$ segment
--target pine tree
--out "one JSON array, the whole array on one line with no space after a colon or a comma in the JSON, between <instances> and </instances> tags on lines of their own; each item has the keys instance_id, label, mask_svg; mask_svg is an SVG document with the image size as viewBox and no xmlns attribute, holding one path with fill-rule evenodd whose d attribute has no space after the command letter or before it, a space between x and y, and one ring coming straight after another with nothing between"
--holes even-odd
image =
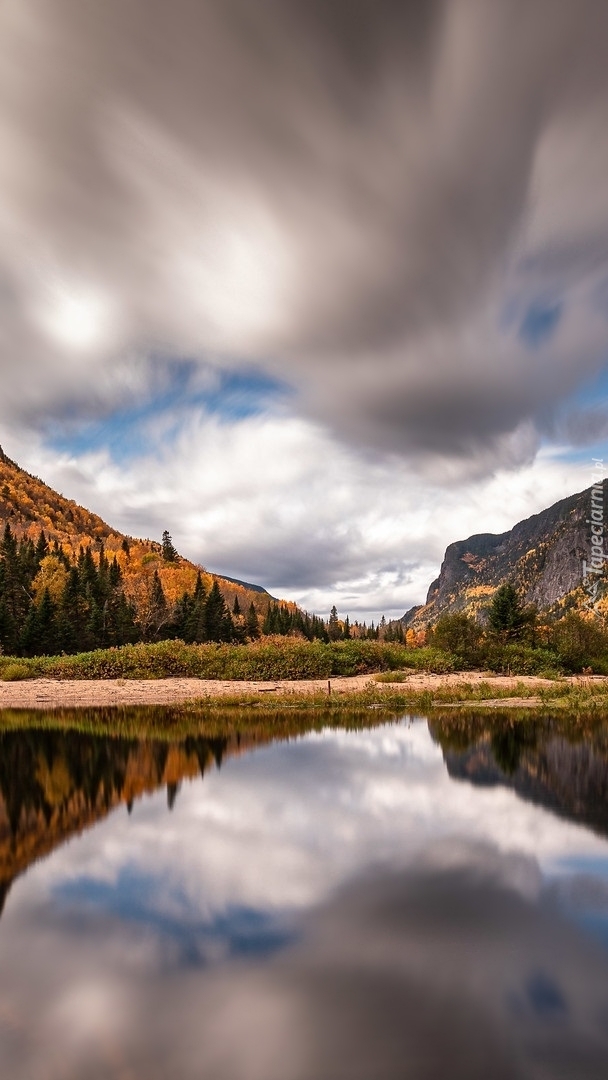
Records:
<instances>
[{"instance_id":1,"label":"pine tree","mask_svg":"<svg viewBox=\"0 0 608 1080\"><path fill-rule=\"evenodd\" d=\"M168 607L161 580L157 570L155 570L152 582L152 586L150 600L150 608L151 626L154 636L158 637L162 628L168 620Z\"/></svg>"},{"instance_id":2,"label":"pine tree","mask_svg":"<svg viewBox=\"0 0 608 1080\"><path fill-rule=\"evenodd\" d=\"M85 604L80 592L78 570L73 565L69 572L60 602L57 617L57 625L58 647L59 651L69 653L77 652L82 643L84 626Z\"/></svg>"},{"instance_id":3,"label":"pine tree","mask_svg":"<svg viewBox=\"0 0 608 1080\"><path fill-rule=\"evenodd\" d=\"M219 642L229 640L232 636L230 630L232 622L223 597L215 578L205 606L205 634L206 640Z\"/></svg>"},{"instance_id":4,"label":"pine tree","mask_svg":"<svg viewBox=\"0 0 608 1080\"><path fill-rule=\"evenodd\" d=\"M36 561L38 566L42 560L48 553L48 542L47 542L44 530L41 530L38 539L35 551Z\"/></svg>"},{"instance_id":5,"label":"pine tree","mask_svg":"<svg viewBox=\"0 0 608 1080\"><path fill-rule=\"evenodd\" d=\"M342 631L339 620L336 606L334 605L331 610L327 630L330 641L338 641L342 636Z\"/></svg>"},{"instance_id":6,"label":"pine tree","mask_svg":"<svg viewBox=\"0 0 608 1080\"><path fill-rule=\"evenodd\" d=\"M189 607L189 611L185 621L184 636L184 640L188 643L200 643L206 640L205 612L206 606L206 596L201 574L199 570L192 598L192 603Z\"/></svg>"},{"instance_id":7,"label":"pine tree","mask_svg":"<svg viewBox=\"0 0 608 1080\"><path fill-rule=\"evenodd\" d=\"M259 639L260 635L260 629L258 616L253 603L251 602L248 613L246 623L246 633L248 638L253 641Z\"/></svg>"},{"instance_id":8,"label":"pine tree","mask_svg":"<svg viewBox=\"0 0 608 1080\"><path fill-rule=\"evenodd\" d=\"M162 556L165 562L174 562L178 561L179 557L178 553L172 542L172 537L166 529L162 535Z\"/></svg>"},{"instance_id":9,"label":"pine tree","mask_svg":"<svg viewBox=\"0 0 608 1080\"><path fill-rule=\"evenodd\" d=\"M501 585L494 594L489 611L488 620L490 628L504 642L521 638L525 629L534 619L534 612L525 609L513 584L508 582Z\"/></svg>"}]
</instances>

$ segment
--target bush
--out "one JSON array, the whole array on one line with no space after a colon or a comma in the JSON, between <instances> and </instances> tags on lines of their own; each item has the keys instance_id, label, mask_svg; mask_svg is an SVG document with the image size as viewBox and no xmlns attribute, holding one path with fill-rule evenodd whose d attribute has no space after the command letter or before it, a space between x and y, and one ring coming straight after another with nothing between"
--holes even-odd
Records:
<instances>
[{"instance_id":1,"label":"bush","mask_svg":"<svg viewBox=\"0 0 608 1080\"><path fill-rule=\"evenodd\" d=\"M596 673L607 673L608 665L608 635L603 625L594 619L586 618L577 612L571 612L552 626L551 642L565 668L572 672L580 672L583 667L591 667Z\"/></svg>"},{"instance_id":2,"label":"bush","mask_svg":"<svg viewBox=\"0 0 608 1080\"><path fill-rule=\"evenodd\" d=\"M9 682L12 681L21 681L29 678L30 676L28 668L25 664L15 663L8 663L0 668L0 680Z\"/></svg>"},{"instance_id":3,"label":"bush","mask_svg":"<svg viewBox=\"0 0 608 1080\"><path fill-rule=\"evenodd\" d=\"M506 675L535 675L539 676L551 672L551 677L560 673L560 659L552 649L534 648L530 646L518 643L502 644L496 643L488 646L485 652L485 662L489 670L496 673Z\"/></svg>"},{"instance_id":4,"label":"bush","mask_svg":"<svg viewBox=\"0 0 608 1080\"><path fill-rule=\"evenodd\" d=\"M455 657L461 667L473 667L479 664L481 655L480 647L483 636L483 630L477 622L463 612L442 615L429 633L427 639L431 645L444 653L448 653Z\"/></svg>"}]
</instances>

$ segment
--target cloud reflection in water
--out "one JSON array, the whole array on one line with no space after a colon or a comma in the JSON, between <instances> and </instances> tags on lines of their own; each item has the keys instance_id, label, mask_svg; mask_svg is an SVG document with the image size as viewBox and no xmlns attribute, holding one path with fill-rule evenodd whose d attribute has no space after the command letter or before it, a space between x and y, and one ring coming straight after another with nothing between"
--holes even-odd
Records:
<instances>
[{"instance_id":1,"label":"cloud reflection in water","mask_svg":"<svg viewBox=\"0 0 608 1080\"><path fill-rule=\"evenodd\" d=\"M608 1054L608 954L561 914L560 907L586 912L590 895L599 911L607 909L601 883L608 861L608 842L503 788L481 788L451 778L425 723L353 733L327 732L232 759L200 781L183 787L169 815L164 792L135 805L131 818L120 811L34 868L13 886L0 927L0 1045L4 1073L13 1080L143 1076L263 1080L417 1077L601 1077ZM566 865L578 858L584 873Z\"/></svg>"}]
</instances>

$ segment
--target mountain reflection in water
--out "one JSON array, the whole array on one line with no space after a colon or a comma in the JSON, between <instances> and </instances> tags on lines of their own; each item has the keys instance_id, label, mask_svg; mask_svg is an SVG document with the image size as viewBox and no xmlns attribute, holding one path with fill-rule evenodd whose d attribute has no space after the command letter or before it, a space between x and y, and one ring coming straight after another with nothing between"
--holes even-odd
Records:
<instances>
[{"instance_id":1,"label":"mountain reflection in water","mask_svg":"<svg viewBox=\"0 0 608 1080\"><path fill-rule=\"evenodd\" d=\"M597 942L608 941L607 740L605 726L598 722L584 732L563 721L474 717L384 725L364 731L323 731L289 742L196 736L176 743L101 738L57 731L10 732L0 737L0 880L11 889L0 925L0 1063L7 1078L202 1077L236 1080L414 1077L604 1077L608 1054L608 950ZM109 813L123 803L131 813ZM204 775L205 784L182 783Z\"/></svg>"}]
</instances>

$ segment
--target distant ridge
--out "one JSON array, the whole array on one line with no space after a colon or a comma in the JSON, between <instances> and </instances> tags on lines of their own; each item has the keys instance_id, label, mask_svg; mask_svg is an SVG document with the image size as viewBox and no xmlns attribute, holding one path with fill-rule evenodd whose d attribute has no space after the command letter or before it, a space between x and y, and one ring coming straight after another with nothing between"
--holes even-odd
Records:
<instances>
[{"instance_id":1,"label":"distant ridge","mask_svg":"<svg viewBox=\"0 0 608 1080\"><path fill-rule=\"evenodd\" d=\"M264 587L251 583L226 575L222 575L222 579L237 585L239 585L248 590L268 596L268 598L277 602L277 598L271 595Z\"/></svg>"},{"instance_id":2,"label":"distant ridge","mask_svg":"<svg viewBox=\"0 0 608 1080\"><path fill-rule=\"evenodd\" d=\"M525 602L544 612L583 608L588 598L583 584L583 563L591 564L591 536L590 525L591 487L559 501L548 508L518 523L512 529L500 534L480 533L447 546L439 577L430 584L425 604L410 609L403 617L404 624L417 629L435 623L441 615L463 611L483 621L495 589L505 581L513 581ZM595 608L597 613L608 614L605 573L601 573ZM603 479L603 504L607 518L606 483Z\"/></svg>"}]
</instances>

